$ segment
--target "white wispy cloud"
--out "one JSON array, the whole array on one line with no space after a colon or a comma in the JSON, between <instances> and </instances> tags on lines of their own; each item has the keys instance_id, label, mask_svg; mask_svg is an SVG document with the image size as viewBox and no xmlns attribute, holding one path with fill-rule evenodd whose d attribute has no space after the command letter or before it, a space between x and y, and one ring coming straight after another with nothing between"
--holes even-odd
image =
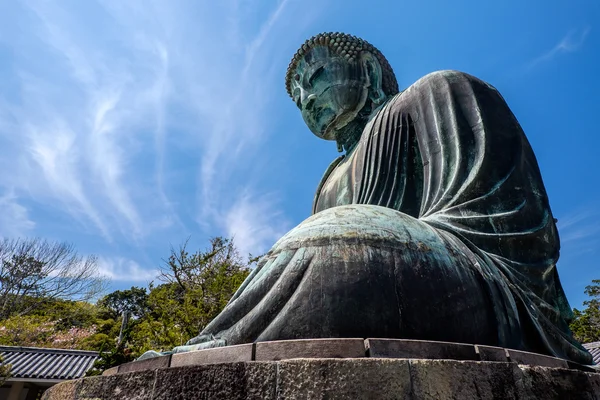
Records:
<instances>
[{"instance_id":1,"label":"white wispy cloud","mask_svg":"<svg viewBox=\"0 0 600 400\"><path fill-rule=\"evenodd\" d=\"M228 209L224 210L220 207L226 187L218 188L217 181L225 181L237 171L229 166L240 165L240 160L252 164L251 158L246 151L264 138L267 118L264 90L277 90L272 81L262 78L263 74L268 71L273 49L260 50L276 28L290 1L284 0L278 3L265 21L258 27L256 35L245 40L247 44L234 58L238 59L243 67L241 71L235 70L229 78L223 79L224 86L217 92L227 93L229 98L203 105L203 113L208 112L213 128L204 155L201 167L200 182L201 191L199 221L204 221L207 216L219 222L225 214L226 234L236 237L236 242L243 254L250 252L262 252L267 245L272 245L277 238L273 233L280 232L285 223L279 220L277 205L270 195L256 196L247 185L229 193ZM234 54L242 38L236 37L228 44ZM286 29L283 24L279 29Z\"/></svg>"},{"instance_id":2,"label":"white wispy cloud","mask_svg":"<svg viewBox=\"0 0 600 400\"><path fill-rule=\"evenodd\" d=\"M566 291L572 293L568 296L572 306L581 309L583 301L587 299L583 294L584 287L590 283L592 279L597 279L597 273L598 269L596 263L597 256L600 252L600 209L596 206L588 206L573 211L563 216L558 216L558 226L561 243L561 255L558 265L562 283Z\"/></svg>"},{"instance_id":3,"label":"white wispy cloud","mask_svg":"<svg viewBox=\"0 0 600 400\"><path fill-rule=\"evenodd\" d=\"M224 219L225 229L229 237L233 237L234 241L242 256L246 256L250 254L257 256L269 250L266 246L271 245L283 235L289 227L289 223L281 213L277 211L277 198L272 194L268 194L257 197L246 194L238 198L236 202L229 210Z\"/></svg>"},{"instance_id":4,"label":"white wispy cloud","mask_svg":"<svg viewBox=\"0 0 600 400\"><path fill-rule=\"evenodd\" d=\"M119 281L136 282L148 284L150 282L156 280L160 272L160 270L144 268L134 261L121 257L99 257L97 262L99 274L113 281Z\"/></svg>"},{"instance_id":5,"label":"white wispy cloud","mask_svg":"<svg viewBox=\"0 0 600 400\"><path fill-rule=\"evenodd\" d=\"M60 199L66 207L66 211L78 219L81 214L86 215L95 225L104 237L110 238L108 230L97 212L84 192L81 172L78 167L81 155L76 140L76 135L64 120L57 120L53 121L45 121L43 125L32 123L28 124L25 132L29 141L27 149L22 153L22 157L30 156L28 160L33 161L27 170L17 171L23 173L21 183L31 192L44 188L45 194L54 194L55 198Z\"/></svg>"},{"instance_id":6,"label":"white wispy cloud","mask_svg":"<svg viewBox=\"0 0 600 400\"><path fill-rule=\"evenodd\" d=\"M590 31L591 27L587 26L585 27L571 30L550 50L533 60L528 64L528 68L530 69L544 62L550 61L561 54L574 52L580 49L583 45Z\"/></svg>"},{"instance_id":7,"label":"white wispy cloud","mask_svg":"<svg viewBox=\"0 0 600 400\"><path fill-rule=\"evenodd\" d=\"M274 70L272 60L279 60L288 43L281 39L289 35L289 19L293 17L298 27L306 27L319 11L306 12L307 4L292 0L275 0L259 4L258 0L226 0L215 3L189 1L169 2L154 0L104 0L59 4L32 0L11 3L20 31L0 26L0 46L10 49L13 93L0 93L0 167L11 173L0 174L0 193L11 193L5 200L13 215L2 220L4 232L35 230L36 225L24 203L69 216L88 236L100 235L106 242L147 247L151 238L165 240L166 233L184 236L200 232L204 235L233 234L243 252L259 253L272 244L288 226L279 209L278 196L262 179L269 162L259 151L267 142L273 122L271 93L282 90L281 81L287 58Z\"/></svg>"},{"instance_id":8,"label":"white wispy cloud","mask_svg":"<svg viewBox=\"0 0 600 400\"><path fill-rule=\"evenodd\" d=\"M140 188L124 182L134 174L127 170L128 164L138 152L138 144L126 135L140 135L141 120L151 113L138 99L143 90L159 78L152 76L135 77L135 55L126 63L120 62L114 53L101 51L76 34L78 29L76 16L48 3L31 2L26 4L37 24L32 25L28 39L33 47L47 53L49 68L41 71L26 50L16 49L19 80L24 101L19 107L13 107L11 129L1 132L2 136L18 136L29 139L18 144L17 153L2 155L14 158L18 155L22 162L13 171L19 177L17 189L33 194L41 202L60 202L62 210L79 219L87 218L106 239L111 240L115 231L135 238L142 234L141 217L131 197L131 192Z\"/></svg>"},{"instance_id":9,"label":"white wispy cloud","mask_svg":"<svg viewBox=\"0 0 600 400\"><path fill-rule=\"evenodd\" d=\"M30 219L26 208L20 204L14 193L7 192L0 196L0 224L0 237L19 237L24 236L30 232L35 228L35 223Z\"/></svg>"},{"instance_id":10,"label":"white wispy cloud","mask_svg":"<svg viewBox=\"0 0 600 400\"><path fill-rule=\"evenodd\" d=\"M558 226L563 254L572 255L576 255L582 252L588 252L600 250L600 211L595 207L588 207L573 212L563 217L558 218Z\"/></svg>"}]
</instances>

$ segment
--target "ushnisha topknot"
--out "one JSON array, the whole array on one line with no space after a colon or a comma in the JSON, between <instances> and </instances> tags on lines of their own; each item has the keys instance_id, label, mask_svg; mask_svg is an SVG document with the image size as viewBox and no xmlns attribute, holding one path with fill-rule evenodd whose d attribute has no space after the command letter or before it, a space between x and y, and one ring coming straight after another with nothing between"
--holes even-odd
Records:
<instances>
[{"instance_id":1,"label":"ushnisha topknot","mask_svg":"<svg viewBox=\"0 0 600 400\"><path fill-rule=\"evenodd\" d=\"M393 95L399 92L398 84L392 68L387 60L381 52L371 44L364 40L354 36L338 32L321 33L308 39L298 50L290 62L286 75L286 89L291 98L293 96L291 90L291 83L294 76L298 63L309 50L316 46L326 46L337 54L352 62L356 61L361 52L367 51L377 58L382 68L382 89L386 95Z\"/></svg>"}]
</instances>

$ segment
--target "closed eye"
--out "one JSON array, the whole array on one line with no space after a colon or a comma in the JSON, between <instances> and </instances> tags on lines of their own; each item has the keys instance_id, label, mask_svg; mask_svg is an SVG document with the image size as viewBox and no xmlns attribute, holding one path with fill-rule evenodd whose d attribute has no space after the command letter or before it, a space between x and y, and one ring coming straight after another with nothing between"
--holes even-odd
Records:
<instances>
[{"instance_id":1,"label":"closed eye","mask_svg":"<svg viewBox=\"0 0 600 400\"><path fill-rule=\"evenodd\" d=\"M322 74L324 70L324 66L322 66L318 68L313 72L308 81L308 83L312 85L313 81L317 78Z\"/></svg>"}]
</instances>

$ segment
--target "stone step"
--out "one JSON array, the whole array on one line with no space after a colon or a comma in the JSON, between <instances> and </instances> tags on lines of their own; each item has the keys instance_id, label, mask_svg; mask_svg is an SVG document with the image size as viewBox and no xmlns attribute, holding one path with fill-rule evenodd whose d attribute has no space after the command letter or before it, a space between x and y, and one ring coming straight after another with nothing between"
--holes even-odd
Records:
<instances>
[{"instance_id":1,"label":"stone step","mask_svg":"<svg viewBox=\"0 0 600 400\"><path fill-rule=\"evenodd\" d=\"M463 360L497 362L510 362L523 365L542 366L555 368L576 369L595 373L593 368L550 356L511 349L489 346L447 342L402 339L360 338L334 338L332 339L313 339L270 341L206 349L174 354L128 363L106 371L103 375L111 375L136 371L151 370L174 367L240 362L275 361L302 358L364 358L433 359Z\"/></svg>"}]
</instances>

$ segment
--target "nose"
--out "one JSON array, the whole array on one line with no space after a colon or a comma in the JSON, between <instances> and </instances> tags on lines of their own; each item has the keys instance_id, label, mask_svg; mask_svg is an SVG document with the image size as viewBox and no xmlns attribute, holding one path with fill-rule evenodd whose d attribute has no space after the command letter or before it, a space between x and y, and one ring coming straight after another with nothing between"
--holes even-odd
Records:
<instances>
[{"instance_id":1,"label":"nose","mask_svg":"<svg viewBox=\"0 0 600 400\"><path fill-rule=\"evenodd\" d=\"M301 90L301 100L302 108L305 109L309 109L313 106L314 102L316 99L316 95L314 94L310 94L306 91L302 89Z\"/></svg>"}]
</instances>

